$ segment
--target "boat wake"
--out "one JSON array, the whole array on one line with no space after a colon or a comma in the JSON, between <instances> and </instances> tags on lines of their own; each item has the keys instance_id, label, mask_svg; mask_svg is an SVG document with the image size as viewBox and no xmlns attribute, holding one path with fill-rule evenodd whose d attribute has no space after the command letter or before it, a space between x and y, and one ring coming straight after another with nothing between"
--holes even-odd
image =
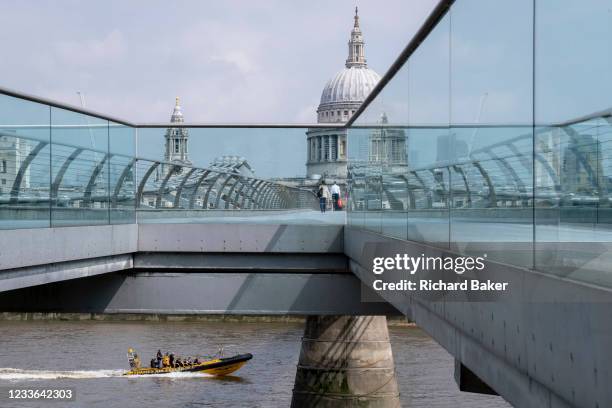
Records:
<instances>
[{"instance_id":1,"label":"boat wake","mask_svg":"<svg viewBox=\"0 0 612 408\"><path fill-rule=\"evenodd\" d=\"M115 377L126 378L153 378L157 377L170 378L182 378L205 377L209 377L209 374L193 372L177 372L162 374L155 374L143 376L122 376L127 371L122 369L90 370L63 371L47 370L28 370L13 368L0 368L0 380L11 381L44 380L67 379L84 379L107 378Z\"/></svg>"},{"instance_id":2,"label":"boat wake","mask_svg":"<svg viewBox=\"0 0 612 408\"><path fill-rule=\"evenodd\" d=\"M0 380L39 380L62 379L79 379L100 378L115 377L120 376L126 371L122 370L90 370L68 371L42 370L28 370L13 368L0 368Z\"/></svg>"}]
</instances>

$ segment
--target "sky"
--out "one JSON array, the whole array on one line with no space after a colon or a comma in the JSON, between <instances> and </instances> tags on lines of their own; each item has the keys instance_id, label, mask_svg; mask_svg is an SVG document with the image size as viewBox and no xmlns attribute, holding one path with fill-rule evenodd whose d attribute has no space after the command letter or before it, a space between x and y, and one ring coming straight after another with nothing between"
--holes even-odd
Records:
<instances>
[{"instance_id":1,"label":"sky","mask_svg":"<svg viewBox=\"0 0 612 408\"><path fill-rule=\"evenodd\" d=\"M134 122L164 122L169 120L176 96L180 96L186 122L312 123L316 121L315 112L324 84L345 65L355 4L359 7L369 66L383 75L434 7L437 0L320 0L298 1L277 0L239 1L184 0L175 2L134 0L128 1L24 0L20 1L0 0L0 35L3 39L0 69L0 86L79 106L78 92L83 93L86 108Z\"/></svg>"}]
</instances>

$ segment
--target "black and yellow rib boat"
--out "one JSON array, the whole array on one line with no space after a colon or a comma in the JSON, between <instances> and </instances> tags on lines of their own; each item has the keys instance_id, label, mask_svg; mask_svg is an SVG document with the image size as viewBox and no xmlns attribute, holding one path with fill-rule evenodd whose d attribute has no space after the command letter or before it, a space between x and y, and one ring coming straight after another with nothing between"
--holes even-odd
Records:
<instances>
[{"instance_id":1,"label":"black and yellow rib boat","mask_svg":"<svg viewBox=\"0 0 612 408\"><path fill-rule=\"evenodd\" d=\"M126 376L136 376L156 374L168 374L178 372L199 372L217 376L223 376L228 375L238 370L248 361L252 359L252 354L248 353L244 354L240 354L230 357L218 357L196 363L182 365L173 367L169 366L158 368L134 366L131 361L131 369L123 374Z\"/></svg>"}]
</instances>

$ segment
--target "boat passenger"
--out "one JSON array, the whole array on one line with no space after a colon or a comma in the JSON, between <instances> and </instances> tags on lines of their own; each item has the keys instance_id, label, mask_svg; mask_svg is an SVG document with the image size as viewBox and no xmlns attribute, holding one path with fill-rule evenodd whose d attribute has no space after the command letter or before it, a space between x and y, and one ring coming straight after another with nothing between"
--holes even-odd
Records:
<instances>
[{"instance_id":1,"label":"boat passenger","mask_svg":"<svg viewBox=\"0 0 612 408\"><path fill-rule=\"evenodd\" d=\"M199 358L195 358L193 362L194 365L200 364L199 360L197 359Z\"/></svg>"},{"instance_id":2,"label":"boat passenger","mask_svg":"<svg viewBox=\"0 0 612 408\"><path fill-rule=\"evenodd\" d=\"M180 358L180 357L176 359L176 363L177 367L182 367L183 365L183 363L181 359Z\"/></svg>"},{"instance_id":3,"label":"boat passenger","mask_svg":"<svg viewBox=\"0 0 612 408\"><path fill-rule=\"evenodd\" d=\"M162 355L161 350L158 349L158 351L156 355L157 364L157 368L162 368Z\"/></svg>"},{"instance_id":4,"label":"boat passenger","mask_svg":"<svg viewBox=\"0 0 612 408\"><path fill-rule=\"evenodd\" d=\"M140 368L141 362L139 357L135 352L134 357L134 364L135 368Z\"/></svg>"},{"instance_id":5,"label":"boat passenger","mask_svg":"<svg viewBox=\"0 0 612 408\"><path fill-rule=\"evenodd\" d=\"M163 367L168 367L170 366L170 362L169 357L166 352L166 354L162 359L162 363Z\"/></svg>"},{"instance_id":6,"label":"boat passenger","mask_svg":"<svg viewBox=\"0 0 612 408\"><path fill-rule=\"evenodd\" d=\"M155 358L152 358L150 362L150 367L153 368L157 368L157 363Z\"/></svg>"},{"instance_id":7,"label":"boat passenger","mask_svg":"<svg viewBox=\"0 0 612 408\"><path fill-rule=\"evenodd\" d=\"M169 356L169 363L170 367L175 367L175 357L173 353L172 352Z\"/></svg>"}]
</instances>

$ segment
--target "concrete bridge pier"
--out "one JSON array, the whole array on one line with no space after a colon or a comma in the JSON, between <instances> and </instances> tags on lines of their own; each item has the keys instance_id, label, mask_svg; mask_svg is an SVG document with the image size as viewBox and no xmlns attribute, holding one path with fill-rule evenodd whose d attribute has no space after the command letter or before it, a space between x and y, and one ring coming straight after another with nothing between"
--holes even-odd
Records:
<instances>
[{"instance_id":1,"label":"concrete bridge pier","mask_svg":"<svg viewBox=\"0 0 612 408\"><path fill-rule=\"evenodd\" d=\"M292 408L311 407L370 407L381 408L400 407L399 393L395 373L392 351L385 316L309 316L307 320L294 385L292 403Z\"/></svg>"}]
</instances>

